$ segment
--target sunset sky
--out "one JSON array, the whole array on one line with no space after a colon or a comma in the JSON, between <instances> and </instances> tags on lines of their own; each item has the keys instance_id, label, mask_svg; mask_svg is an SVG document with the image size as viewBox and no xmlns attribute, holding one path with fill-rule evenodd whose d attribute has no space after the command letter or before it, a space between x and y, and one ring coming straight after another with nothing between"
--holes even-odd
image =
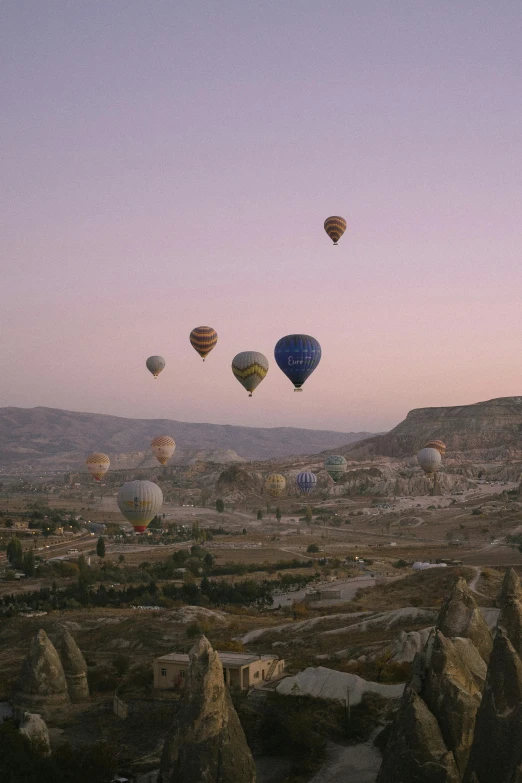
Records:
<instances>
[{"instance_id":1,"label":"sunset sky","mask_svg":"<svg viewBox=\"0 0 522 783\"><path fill-rule=\"evenodd\" d=\"M378 431L395 426L411 408L464 404L522 393L522 6L518 0L313 0L0 0L0 259L4 273L0 290L0 406L53 407L137 417L166 417L186 421ZM274 363L273 348L279 337L295 331L313 335L322 343L323 359L299 395ZM270 371L251 399L232 375L230 361L239 350L260 350L270 361ZM189 331L198 324L214 326L219 343L204 364L189 344ZM323 231L324 218L337 214L347 218L348 230L336 248ZM163 354L168 366L156 382L144 367L150 354Z\"/></svg>"}]
</instances>

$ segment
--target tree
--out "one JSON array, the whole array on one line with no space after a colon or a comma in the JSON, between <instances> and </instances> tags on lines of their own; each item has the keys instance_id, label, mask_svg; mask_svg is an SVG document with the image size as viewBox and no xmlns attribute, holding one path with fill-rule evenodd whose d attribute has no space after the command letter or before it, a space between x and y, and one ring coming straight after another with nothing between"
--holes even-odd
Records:
<instances>
[{"instance_id":1,"label":"tree","mask_svg":"<svg viewBox=\"0 0 522 783\"><path fill-rule=\"evenodd\" d=\"M312 522L313 517L312 510L310 506L306 507L305 515L305 519L307 524L311 524Z\"/></svg>"},{"instance_id":2,"label":"tree","mask_svg":"<svg viewBox=\"0 0 522 783\"><path fill-rule=\"evenodd\" d=\"M105 542L102 536L100 536L98 540L96 548L96 552L99 558L104 558L105 556Z\"/></svg>"},{"instance_id":3,"label":"tree","mask_svg":"<svg viewBox=\"0 0 522 783\"><path fill-rule=\"evenodd\" d=\"M148 527L149 529L156 530L161 530L162 528L162 524L160 515L156 515L150 523Z\"/></svg>"},{"instance_id":4,"label":"tree","mask_svg":"<svg viewBox=\"0 0 522 783\"><path fill-rule=\"evenodd\" d=\"M311 543L307 548L307 552L310 553L315 553L319 552L319 548L317 544L313 543Z\"/></svg>"},{"instance_id":5,"label":"tree","mask_svg":"<svg viewBox=\"0 0 522 783\"><path fill-rule=\"evenodd\" d=\"M216 509L219 513L223 513L225 508L225 506L224 501L220 498L219 497L216 501Z\"/></svg>"},{"instance_id":6,"label":"tree","mask_svg":"<svg viewBox=\"0 0 522 783\"><path fill-rule=\"evenodd\" d=\"M125 556L122 554L120 554L118 558L118 562L121 564L123 564L125 560Z\"/></svg>"},{"instance_id":7,"label":"tree","mask_svg":"<svg viewBox=\"0 0 522 783\"><path fill-rule=\"evenodd\" d=\"M23 561L23 555L22 546L19 538L15 536L8 543L6 552L8 561L12 565L16 568L21 568Z\"/></svg>"},{"instance_id":8,"label":"tree","mask_svg":"<svg viewBox=\"0 0 522 783\"><path fill-rule=\"evenodd\" d=\"M33 550L29 548L24 555L23 558L22 568L26 576L35 576L35 559Z\"/></svg>"},{"instance_id":9,"label":"tree","mask_svg":"<svg viewBox=\"0 0 522 783\"><path fill-rule=\"evenodd\" d=\"M276 507L276 511L275 513L277 522L280 523L282 514L279 506Z\"/></svg>"},{"instance_id":10,"label":"tree","mask_svg":"<svg viewBox=\"0 0 522 783\"><path fill-rule=\"evenodd\" d=\"M257 512L257 520L262 520L263 518L263 513L261 509L258 509Z\"/></svg>"},{"instance_id":11,"label":"tree","mask_svg":"<svg viewBox=\"0 0 522 783\"><path fill-rule=\"evenodd\" d=\"M214 560L214 556L210 553L206 553L203 561L206 568L212 568Z\"/></svg>"},{"instance_id":12,"label":"tree","mask_svg":"<svg viewBox=\"0 0 522 783\"><path fill-rule=\"evenodd\" d=\"M114 668L116 672L119 677L123 676L128 670L130 667L130 660L128 656L123 654L120 654L114 658L112 662Z\"/></svg>"}]
</instances>

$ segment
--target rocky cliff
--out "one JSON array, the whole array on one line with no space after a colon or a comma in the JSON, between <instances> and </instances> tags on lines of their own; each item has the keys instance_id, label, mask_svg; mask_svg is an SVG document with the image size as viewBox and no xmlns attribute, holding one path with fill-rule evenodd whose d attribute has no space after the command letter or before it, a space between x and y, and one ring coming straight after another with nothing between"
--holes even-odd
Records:
<instances>
[{"instance_id":1,"label":"rocky cliff","mask_svg":"<svg viewBox=\"0 0 522 783\"><path fill-rule=\"evenodd\" d=\"M256 776L254 763L242 728L232 703L228 689L224 682L222 666L218 656L204 636L190 650L190 661L186 683L180 705L173 724L165 743L161 762L159 783L255 783Z\"/></svg>"},{"instance_id":2,"label":"rocky cliff","mask_svg":"<svg viewBox=\"0 0 522 783\"><path fill-rule=\"evenodd\" d=\"M402 458L416 453L428 439L441 438L446 444L448 458L452 453L479 452L483 454L493 451L505 456L522 456L522 396L500 398L468 405L448 407L415 409L409 412L405 420L387 434L376 436L348 447L341 452L353 458L364 458L379 455Z\"/></svg>"}]
</instances>

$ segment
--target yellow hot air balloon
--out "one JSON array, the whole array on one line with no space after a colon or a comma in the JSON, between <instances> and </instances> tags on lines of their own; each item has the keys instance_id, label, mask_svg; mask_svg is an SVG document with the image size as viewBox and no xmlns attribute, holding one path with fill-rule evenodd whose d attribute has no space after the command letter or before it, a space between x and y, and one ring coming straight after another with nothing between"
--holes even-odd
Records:
<instances>
[{"instance_id":1,"label":"yellow hot air balloon","mask_svg":"<svg viewBox=\"0 0 522 783\"><path fill-rule=\"evenodd\" d=\"M165 465L173 454L175 450L176 446L175 440L169 436L156 436L151 442L151 448L155 456L161 465Z\"/></svg>"},{"instance_id":2,"label":"yellow hot air balloon","mask_svg":"<svg viewBox=\"0 0 522 783\"><path fill-rule=\"evenodd\" d=\"M101 480L109 469L110 465L110 460L107 454L101 453L92 453L86 460L86 464L90 474L97 481Z\"/></svg>"},{"instance_id":3,"label":"yellow hot air balloon","mask_svg":"<svg viewBox=\"0 0 522 783\"><path fill-rule=\"evenodd\" d=\"M265 484L265 488L270 495L276 497L282 494L286 487L286 480L284 476L280 474L270 474L267 478Z\"/></svg>"},{"instance_id":4,"label":"yellow hot air balloon","mask_svg":"<svg viewBox=\"0 0 522 783\"><path fill-rule=\"evenodd\" d=\"M335 245L336 245L346 230L347 224L345 219L339 216L331 216L324 221L324 229Z\"/></svg>"},{"instance_id":5,"label":"yellow hot air balloon","mask_svg":"<svg viewBox=\"0 0 522 783\"><path fill-rule=\"evenodd\" d=\"M206 356L210 353L217 343L218 337L217 332L212 327L204 326L200 326L192 330L190 334L190 340L191 344L205 362Z\"/></svg>"}]
</instances>

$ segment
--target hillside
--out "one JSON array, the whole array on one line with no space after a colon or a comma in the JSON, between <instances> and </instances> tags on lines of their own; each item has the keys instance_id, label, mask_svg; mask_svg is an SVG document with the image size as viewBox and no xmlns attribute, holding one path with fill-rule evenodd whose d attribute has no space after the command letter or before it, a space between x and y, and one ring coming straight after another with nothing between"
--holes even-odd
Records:
<instances>
[{"instance_id":1,"label":"hillside","mask_svg":"<svg viewBox=\"0 0 522 783\"><path fill-rule=\"evenodd\" d=\"M188 423L165 419L133 419L90 413L81 413L41 407L29 409L10 407L0 409L0 469L5 471L77 469L83 467L86 454L94 450L106 452L110 455L114 466L123 468L156 464L149 451L150 439L159 434L171 435L177 441L177 450L171 463L197 459L227 462L276 458L284 456L315 453L369 437L371 433L351 433L293 428L254 428L230 425Z\"/></svg>"},{"instance_id":2,"label":"hillside","mask_svg":"<svg viewBox=\"0 0 522 783\"><path fill-rule=\"evenodd\" d=\"M412 456L429 438L440 438L446 443L448 452L458 453L475 452L487 457L514 457L522 453L522 396L500 398L463 406L428 408L415 409L409 412L405 420L388 433L372 437L359 445L349 445L340 451L354 459L376 456L385 456L398 458Z\"/></svg>"}]
</instances>

